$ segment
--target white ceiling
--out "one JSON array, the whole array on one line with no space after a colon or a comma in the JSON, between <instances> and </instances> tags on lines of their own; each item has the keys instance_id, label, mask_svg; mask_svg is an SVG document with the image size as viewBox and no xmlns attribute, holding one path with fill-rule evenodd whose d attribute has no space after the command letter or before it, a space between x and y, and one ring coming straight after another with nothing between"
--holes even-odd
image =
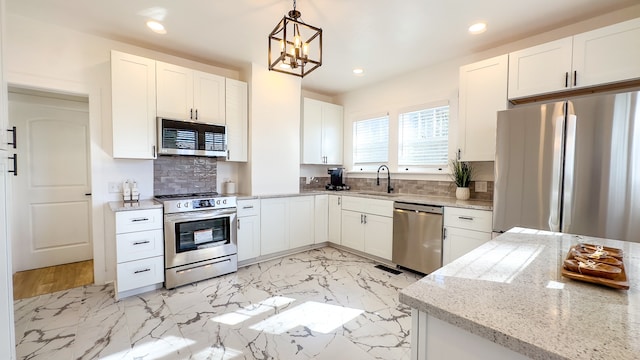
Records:
<instances>
[{"instance_id":1,"label":"white ceiling","mask_svg":"<svg viewBox=\"0 0 640 360\"><path fill-rule=\"evenodd\" d=\"M302 80L303 88L331 95L352 90L449 59L470 54L517 40L564 25L637 4L637 0L297 0L297 7L306 23L323 28L323 65ZM93 34L221 66L239 69L251 62L267 65L267 36L284 14L293 8L293 1L287 0L6 0L8 12L57 24ZM164 36L153 33L146 28L145 21L152 18L162 20L168 33ZM484 34L472 36L467 33L468 26L480 20L488 22L488 29ZM355 77L351 70L356 67L364 68L365 76Z\"/></svg>"}]
</instances>

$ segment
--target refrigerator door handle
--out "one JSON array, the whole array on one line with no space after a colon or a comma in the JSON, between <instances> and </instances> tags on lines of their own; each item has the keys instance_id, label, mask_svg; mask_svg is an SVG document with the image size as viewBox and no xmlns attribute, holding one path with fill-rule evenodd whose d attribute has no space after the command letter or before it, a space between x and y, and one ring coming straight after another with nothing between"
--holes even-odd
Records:
<instances>
[{"instance_id":1,"label":"refrigerator door handle","mask_svg":"<svg viewBox=\"0 0 640 360\"><path fill-rule=\"evenodd\" d=\"M563 188L562 225L561 232L566 232L570 231L572 223L572 212L574 199L576 152L576 124L577 116L573 113L572 109L570 109L567 116L565 147L564 185Z\"/></svg>"},{"instance_id":2,"label":"refrigerator door handle","mask_svg":"<svg viewBox=\"0 0 640 360\"><path fill-rule=\"evenodd\" d=\"M553 121L554 131L553 140L554 154L552 171L551 198L548 228L552 231L557 232L561 231L560 219L562 183L562 172L563 164L562 151L564 134L565 120L564 103L556 103L553 113L554 123Z\"/></svg>"}]
</instances>

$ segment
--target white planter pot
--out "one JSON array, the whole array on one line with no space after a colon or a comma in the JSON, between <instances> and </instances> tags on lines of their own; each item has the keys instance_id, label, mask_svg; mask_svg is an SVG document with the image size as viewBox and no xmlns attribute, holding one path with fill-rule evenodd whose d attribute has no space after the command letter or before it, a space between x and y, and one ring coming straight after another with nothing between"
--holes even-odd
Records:
<instances>
[{"instance_id":1,"label":"white planter pot","mask_svg":"<svg viewBox=\"0 0 640 360\"><path fill-rule=\"evenodd\" d=\"M456 198L460 200L468 200L470 197L470 189L467 187L457 187L456 192Z\"/></svg>"}]
</instances>

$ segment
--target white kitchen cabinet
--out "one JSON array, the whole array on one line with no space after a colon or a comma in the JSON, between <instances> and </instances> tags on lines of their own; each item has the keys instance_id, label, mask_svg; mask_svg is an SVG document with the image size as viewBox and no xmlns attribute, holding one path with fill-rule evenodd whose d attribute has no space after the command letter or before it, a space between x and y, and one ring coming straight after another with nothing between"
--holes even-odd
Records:
<instances>
[{"instance_id":1,"label":"white kitchen cabinet","mask_svg":"<svg viewBox=\"0 0 640 360\"><path fill-rule=\"evenodd\" d=\"M116 253L116 295L117 299L160 288L164 280L164 250L163 219L162 208L120 211L115 213L114 218Z\"/></svg>"},{"instance_id":2,"label":"white kitchen cabinet","mask_svg":"<svg viewBox=\"0 0 640 360\"><path fill-rule=\"evenodd\" d=\"M492 211L461 208L445 207L443 224L444 228L443 251L443 266L462 256L488 241L491 240L492 220Z\"/></svg>"},{"instance_id":3,"label":"white kitchen cabinet","mask_svg":"<svg viewBox=\"0 0 640 360\"><path fill-rule=\"evenodd\" d=\"M637 39L640 38L640 18L631 20L518 51L509 54L509 99L516 99L536 95L607 84L632 80L640 78L640 44Z\"/></svg>"},{"instance_id":4,"label":"white kitchen cabinet","mask_svg":"<svg viewBox=\"0 0 640 360\"><path fill-rule=\"evenodd\" d=\"M157 157L156 146L156 87L155 60L145 58L116 51L111 51L111 92L112 100L111 104L112 114L112 157L117 158L142 159L153 159Z\"/></svg>"},{"instance_id":5,"label":"white kitchen cabinet","mask_svg":"<svg viewBox=\"0 0 640 360\"><path fill-rule=\"evenodd\" d=\"M342 207L341 205L342 197L338 195L328 195L328 241L335 244L341 244L341 217Z\"/></svg>"},{"instance_id":6,"label":"white kitchen cabinet","mask_svg":"<svg viewBox=\"0 0 640 360\"><path fill-rule=\"evenodd\" d=\"M314 244L314 220L315 212L313 196L297 196L295 197L286 197L265 199L261 199L261 255L267 255L303 246Z\"/></svg>"},{"instance_id":7,"label":"white kitchen cabinet","mask_svg":"<svg viewBox=\"0 0 640 360\"><path fill-rule=\"evenodd\" d=\"M260 199L252 199L248 200L237 200L237 240L238 262L254 258L260 256Z\"/></svg>"},{"instance_id":8,"label":"white kitchen cabinet","mask_svg":"<svg viewBox=\"0 0 640 360\"><path fill-rule=\"evenodd\" d=\"M497 112L507 109L508 54L500 56L460 67L459 76L459 115L459 147L460 161L495 161L495 153Z\"/></svg>"},{"instance_id":9,"label":"white kitchen cabinet","mask_svg":"<svg viewBox=\"0 0 640 360\"><path fill-rule=\"evenodd\" d=\"M320 101L313 99L303 98L303 111L301 131L302 131L302 164L342 164L343 160L343 106Z\"/></svg>"},{"instance_id":10,"label":"white kitchen cabinet","mask_svg":"<svg viewBox=\"0 0 640 360\"><path fill-rule=\"evenodd\" d=\"M315 230L314 243L323 243L328 241L328 235L329 225L328 221L329 211L329 195L325 194L321 195L315 195L315 221L314 228Z\"/></svg>"},{"instance_id":11,"label":"white kitchen cabinet","mask_svg":"<svg viewBox=\"0 0 640 360\"><path fill-rule=\"evenodd\" d=\"M189 120L220 124L225 124L225 77L190 69L180 66L157 61L156 66L157 88L157 116L180 120Z\"/></svg>"},{"instance_id":12,"label":"white kitchen cabinet","mask_svg":"<svg viewBox=\"0 0 640 360\"><path fill-rule=\"evenodd\" d=\"M226 94L225 98L226 108L226 122L227 144L227 161L240 162L246 162L248 159L248 100L247 83L241 81L230 79L226 79Z\"/></svg>"},{"instance_id":13,"label":"white kitchen cabinet","mask_svg":"<svg viewBox=\"0 0 640 360\"><path fill-rule=\"evenodd\" d=\"M640 18L631 20L587 32L574 36L573 41L573 69L577 74L576 82L578 87L583 87L616 82L640 78Z\"/></svg>"},{"instance_id":14,"label":"white kitchen cabinet","mask_svg":"<svg viewBox=\"0 0 640 360\"><path fill-rule=\"evenodd\" d=\"M345 196L342 197L341 240L341 245L391 261L392 256L393 216L393 201Z\"/></svg>"},{"instance_id":15,"label":"white kitchen cabinet","mask_svg":"<svg viewBox=\"0 0 640 360\"><path fill-rule=\"evenodd\" d=\"M509 54L508 99L520 98L537 94L541 94L565 90L569 88L571 83L571 62L573 38L569 37L517 51Z\"/></svg>"}]
</instances>

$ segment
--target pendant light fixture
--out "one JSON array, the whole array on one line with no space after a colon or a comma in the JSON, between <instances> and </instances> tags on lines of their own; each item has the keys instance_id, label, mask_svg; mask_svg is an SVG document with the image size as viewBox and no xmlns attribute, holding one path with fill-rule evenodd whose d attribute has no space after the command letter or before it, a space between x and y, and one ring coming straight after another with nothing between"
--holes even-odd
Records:
<instances>
[{"instance_id":1,"label":"pendant light fixture","mask_svg":"<svg viewBox=\"0 0 640 360\"><path fill-rule=\"evenodd\" d=\"M304 23L301 19L301 13L296 10L296 0L293 0L293 10L289 11L276 26L269 35L269 70L285 73L301 77L303 77L322 65L322 29Z\"/></svg>"}]
</instances>

